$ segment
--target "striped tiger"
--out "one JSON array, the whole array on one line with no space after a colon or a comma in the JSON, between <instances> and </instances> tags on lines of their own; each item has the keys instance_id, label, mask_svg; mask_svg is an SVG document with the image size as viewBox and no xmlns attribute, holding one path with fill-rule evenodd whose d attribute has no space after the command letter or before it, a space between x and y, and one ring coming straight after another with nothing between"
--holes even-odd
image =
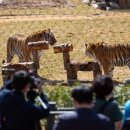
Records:
<instances>
[{"instance_id":1,"label":"striped tiger","mask_svg":"<svg viewBox=\"0 0 130 130\"><path fill-rule=\"evenodd\" d=\"M108 45L105 43L88 44L85 43L85 55L91 57L92 59L93 57L95 61L99 63L100 66L103 70L105 75L107 75L111 77L113 76L114 65L115 66L122 66L127 65L129 68L130 70L130 45L126 44L127 45L122 44Z\"/></svg>"},{"instance_id":2,"label":"striped tiger","mask_svg":"<svg viewBox=\"0 0 130 130\"><path fill-rule=\"evenodd\" d=\"M50 45L54 45L57 41L54 35L50 30L49 28L48 30L44 30L35 32L28 36L24 36L21 34L16 34L12 36L9 37L7 41L7 62L11 62L15 54L16 55L19 57L19 62L24 62L33 61L33 55L31 51L29 50L28 49L28 43L31 42L44 41L48 41ZM39 59L41 56L41 51L38 51Z\"/></svg>"}]
</instances>

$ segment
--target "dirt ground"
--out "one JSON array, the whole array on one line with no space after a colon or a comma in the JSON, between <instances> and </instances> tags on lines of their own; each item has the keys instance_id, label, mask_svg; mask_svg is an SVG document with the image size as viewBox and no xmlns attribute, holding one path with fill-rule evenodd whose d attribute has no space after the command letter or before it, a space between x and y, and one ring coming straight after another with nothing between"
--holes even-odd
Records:
<instances>
[{"instance_id":1,"label":"dirt ground","mask_svg":"<svg viewBox=\"0 0 130 130\"><path fill-rule=\"evenodd\" d=\"M130 14L128 13L122 13L124 14L120 13L111 13L109 14L101 14L89 16L77 15L39 15L23 16L1 16L0 18L0 22L1 22L5 21L3 22L18 21L32 21L37 20L35 21L46 20L79 20L92 19L96 19L96 18L100 19L105 18L103 19L116 18L126 17L126 18L130 16Z\"/></svg>"},{"instance_id":2,"label":"dirt ground","mask_svg":"<svg viewBox=\"0 0 130 130\"><path fill-rule=\"evenodd\" d=\"M35 7L40 8L46 6L54 7L67 6L73 6L73 4L68 0L34 0L36 1L30 0L3 0L0 5L0 8L4 9L9 8L27 8L31 7L31 8Z\"/></svg>"}]
</instances>

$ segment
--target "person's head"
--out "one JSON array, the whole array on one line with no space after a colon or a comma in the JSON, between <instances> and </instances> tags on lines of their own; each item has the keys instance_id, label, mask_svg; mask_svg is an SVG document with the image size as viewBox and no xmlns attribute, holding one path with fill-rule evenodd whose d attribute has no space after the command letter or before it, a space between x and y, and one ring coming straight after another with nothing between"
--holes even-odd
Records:
<instances>
[{"instance_id":1,"label":"person's head","mask_svg":"<svg viewBox=\"0 0 130 130\"><path fill-rule=\"evenodd\" d=\"M113 83L112 79L108 76L104 75L105 76L97 76L97 77L93 82L93 89L95 93L97 98L104 99L109 95L112 93L113 89Z\"/></svg>"},{"instance_id":2,"label":"person's head","mask_svg":"<svg viewBox=\"0 0 130 130\"><path fill-rule=\"evenodd\" d=\"M90 105L91 107L93 100L93 91L91 87L84 85L80 85L82 86L78 86L73 89L72 88L71 95L72 99L73 98L74 105L76 108L78 104L78 107L88 105L86 106Z\"/></svg>"},{"instance_id":3,"label":"person's head","mask_svg":"<svg viewBox=\"0 0 130 130\"><path fill-rule=\"evenodd\" d=\"M12 84L14 89L18 91L24 91L22 92L26 91L25 92L29 89L30 85L29 87L30 80L30 76L28 72L24 71L18 71L16 72L15 72L12 80Z\"/></svg>"}]
</instances>

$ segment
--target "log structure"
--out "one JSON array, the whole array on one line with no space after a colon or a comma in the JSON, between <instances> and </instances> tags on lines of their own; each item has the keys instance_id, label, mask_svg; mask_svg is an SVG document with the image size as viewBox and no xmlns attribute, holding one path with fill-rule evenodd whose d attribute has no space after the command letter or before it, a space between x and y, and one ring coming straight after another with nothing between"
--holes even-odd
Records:
<instances>
[{"instance_id":1,"label":"log structure","mask_svg":"<svg viewBox=\"0 0 130 130\"><path fill-rule=\"evenodd\" d=\"M78 76L77 78L77 72L80 71L93 71L93 75L94 79L97 75L101 74L101 72L99 64L95 62L79 63L72 63L70 59L70 55L69 52L72 51L73 51L73 45L69 43L65 43L63 44L54 46L53 49L54 49L54 53L63 53L64 67L64 68L67 72L67 81L77 80Z\"/></svg>"},{"instance_id":2,"label":"log structure","mask_svg":"<svg viewBox=\"0 0 130 130\"><path fill-rule=\"evenodd\" d=\"M40 68L39 61L40 59L38 54L39 52L37 51L48 50L49 48L49 42L47 41L39 41L35 42L29 42L28 45L28 50L32 51L33 56L33 60L35 64L36 69L39 69Z\"/></svg>"},{"instance_id":3,"label":"log structure","mask_svg":"<svg viewBox=\"0 0 130 130\"><path fill-rule=\"evenodd\" d=\"M37 70L36 72L34 62L24 62L22 63L14 64L8 63L4 63L2 66L2 72L3 84L7 84L6 83L16 71L24 70L25 71L34 70L34 71L37 76Z\"/></svg>"}]
</instances>

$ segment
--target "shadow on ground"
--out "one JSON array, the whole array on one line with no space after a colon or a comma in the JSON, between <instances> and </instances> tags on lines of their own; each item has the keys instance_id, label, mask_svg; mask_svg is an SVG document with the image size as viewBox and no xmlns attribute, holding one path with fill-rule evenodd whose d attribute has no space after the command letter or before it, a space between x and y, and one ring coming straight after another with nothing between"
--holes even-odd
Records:
<instances>
[{"instance_id":1,"label":"shadow on ground","mask_svg":"<svg viewBox=\"0 0 130 130\"><path fill-rule=\"evenodd\" d=\"M43 83L43 85L49 85L54 86L58 85L65 86L76 86L82 84L87 84L91 85L92 83L92 81L84 80L71 80L67 81L63 80L52 80L41 77L41 79ZM113 80L114 84L114 86L117 86L123 84L125 83L119 81Z\"/></svg>"}]
</instances>

